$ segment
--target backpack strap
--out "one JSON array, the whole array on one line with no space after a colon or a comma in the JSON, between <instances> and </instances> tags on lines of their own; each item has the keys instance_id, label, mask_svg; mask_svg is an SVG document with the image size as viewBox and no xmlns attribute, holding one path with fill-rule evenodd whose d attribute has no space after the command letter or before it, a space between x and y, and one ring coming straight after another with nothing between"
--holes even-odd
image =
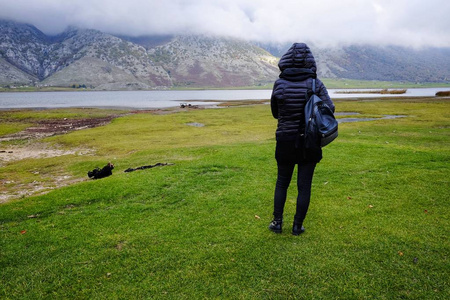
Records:
<instances>
[{"instance_id":1,"label":"backpack strap","mask_svg":"<svg viewBox=\"0 0 450 300\"><path fill-rule=\"evenodd\" d=\"M303 120L300 120L299 126L299 130L297 138L295 143L295 147L298 148L300 144L300 140L303 135L304 135L304 131L302 129L302 125L306 125ZM316 83L316 79L314 78L312 78L312 94L310 94L308 90L307 95L305 106L305 107L312 97L311 96L315 94L316 94L315 89ZM304 155L305 157L305 153L303 153ZM305 111L304 113L306 113Z\"/></svg>"}]
</instances>

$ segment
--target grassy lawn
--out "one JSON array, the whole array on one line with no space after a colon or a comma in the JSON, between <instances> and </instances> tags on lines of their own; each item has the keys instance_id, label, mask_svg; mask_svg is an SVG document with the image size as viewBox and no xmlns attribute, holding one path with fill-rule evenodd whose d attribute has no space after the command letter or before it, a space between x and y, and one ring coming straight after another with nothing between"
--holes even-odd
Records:
<instances>
[{"instance_id":1,"label":"grassy lawn","mask_svg":"<svg viewBox=\"0 0 450 300\"><path fill-rule=\"evenodd\" d=\"M84 148L96 151L88 155L73 154L39 159L27 159L5 163L0 170L0 180L5 191L9 188L5 182L13 177L16 183L45 180L56 173L87 180L37 196L23 197L0 205L0 297L6 299L28 298L127 299L152 298L185 299L210 298L253 299L450 299L450 255L449 233L450 101L446 100L417 99L413 100L336 101L337 111L356 112L355 117L394 115L408 115L399 119L340 124L340 137L324 149L324 157L315 172L310 210L305 221L306 233L296 237L290 234L296 199L295 185L290 188L286 207L284 232L279 236L266 229L271 219L276 170L274 135L276 120L272 119L268 105L198 110L168 114L131 114L115 119L108 125L50 137L38 142L60 149ZM86 172L109 161L116 165L112 177L88 181ZM28 124L34 120L9 113L9 128L0 124L0 134L11 133L12 124ZM175 165L124 173L125 168L167 162ZM60 118L66 114L87 113L58 110L51 117ZM205 125L200 127L186 125L193 122Z\"/></svg>"}]
</instances>

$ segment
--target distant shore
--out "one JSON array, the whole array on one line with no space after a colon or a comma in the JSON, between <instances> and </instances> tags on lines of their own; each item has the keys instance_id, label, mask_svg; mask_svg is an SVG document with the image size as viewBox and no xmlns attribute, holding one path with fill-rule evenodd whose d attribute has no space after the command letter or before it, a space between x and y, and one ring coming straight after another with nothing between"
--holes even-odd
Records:
<instances>
[{"instance_id":1,"label":"distant shore","mask_svg":"<svg viewBox=\"0 0 450 300\"><path fill-rule=\"evenodd\" d=\"M322 80L328 89L375 89L384 90L397 89L420 88L433 88L435 87L450 88L450 83L440 82L442 83L424 83L402 82L377 81L342 79L337 79L323 78ZM100 91L93 88L54 87L48 86L47 87L21 86L17 86L15 87L0 87L0 92L54 92L58 91L65 92L96 91ZM194 87L182 86L143 90L141 91L164 90L178 90L182 91L185 90L189 91L194 90L251 90L272 89L273 84L266 84L265 85L226 87ZM116 91L127 91L123 89L119 89ZM131 90L135 92L139 90Z\"/></svg>"},{"instance_id":2,"label":"distant shore","mask_svg":"<svg viewBox=\"0 0 450 300\"><path fill-rule=\"evenodd\" d=\"M348 90L336 91L337 94L405 94L407 90L408 89L392 90L387 89L383 89L381 90L354 90L350 91Z\"/></svg>"}]
</instances>

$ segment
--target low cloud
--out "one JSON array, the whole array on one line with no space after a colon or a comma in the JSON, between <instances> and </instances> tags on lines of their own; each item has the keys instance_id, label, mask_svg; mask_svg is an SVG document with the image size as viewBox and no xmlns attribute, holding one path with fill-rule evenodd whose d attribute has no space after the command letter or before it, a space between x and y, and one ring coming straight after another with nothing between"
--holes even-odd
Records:
<instances>
[{"instance_id":1,"label":"low cloud","mask_svg":"<svg viewBox=\"0 0 450 300\"><path fill-rule=\"evenodd\" d=\"M418 47L423 46L450 47L450 17L450 2L446 0L343 0L339 1L331 0L314 1L292 0L277 1L269 0L131 0L126 1L108 0L40 0L0 0L0 18L11 19L32 24L47 34L56 34L62 32L68 26L97 29L108 33L136 36L142 35L187 34L200 34L230 36L263 42L280 42L307 41L322 45L371 44L385 45L389 44Z\"/></svg>"}]
</instances>

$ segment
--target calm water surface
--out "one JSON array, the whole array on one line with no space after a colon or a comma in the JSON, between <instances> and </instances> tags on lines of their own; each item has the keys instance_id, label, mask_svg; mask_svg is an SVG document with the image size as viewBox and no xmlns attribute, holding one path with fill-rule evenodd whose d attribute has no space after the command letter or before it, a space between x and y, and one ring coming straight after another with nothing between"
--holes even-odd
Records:
<instances>
[{"instance_id":1,"label":"calm water surface","mask_svg":"<svg viewBox=\"0 0 450 300\"><path fill-rule=\"evenodd\" d=\"M211 104L208 100L222 101L270 99L271 94L271 90L199 90L197 91L87 91L65 92L26 92L0 93L0 109L25 108L56 108L79 107L104 107L145 109L174 107L178 106L182 103L189 103L189 101L196 105ZM396 95L362 94L335 94L338 90L330 89L329 93L332 99L347 98L372 98L400 96L411 96L415 97L434 96L437 91L447 90L450 88L419 88L417 89L408 89L405 95ZM346 89L346 91L351 91L351 89Z\"/></svg>"}]
</instances>

